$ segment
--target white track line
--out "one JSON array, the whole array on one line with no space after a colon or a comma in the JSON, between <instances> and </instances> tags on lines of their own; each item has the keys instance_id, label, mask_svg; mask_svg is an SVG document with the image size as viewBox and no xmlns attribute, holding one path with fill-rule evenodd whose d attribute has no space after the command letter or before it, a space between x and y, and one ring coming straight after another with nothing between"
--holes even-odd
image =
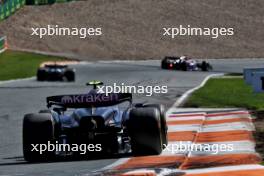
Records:
<instances>
[{"instance_id":1,"label":"white track line","mask_svg":"<svg viewBox=\"0 0 264 176\"><path fill-rule=\"evenodd\" d=\"M203 127L200 132L200 133L205 132L212 132L229 131L240 130L251 131L255 131L255 128L253 124L248 122L234 122L230 123L225 123L209 125L203 125Z\"/></svg>"},{"instance_id":2,"label":"white track line","mask_svg":"<svg viewBox=\"0 0 264 176\"><path fill-rule=\"evenodd\" d=\"M253 165L246 165L230 166L216 167L212 168L196 169L183 170L175 169L162 169L162 171L156 176L163 176L171 174L171 175L179 173L190 174L201 174L212 173L212 174L216 172L223 172L236 171L253 170L257 170L264 169L264 166L259 165L255 164L251 164Z\"/></svg>"},{"instance_id":3,"label":"white track line","mask_svg":"<svg viewBox=\"0 0 264 176\"><path fill-rule=\"evenodd\" d=\"M201 84L189 90L182 95L173 105L173 107L179 107L193 92L199 89L204 86L209 79L215 77L223 76L224 74L222 73L220 74L213 74L209 75L205 78Z\"/></svg>"},{"instance_id":4,"label":"white track line","mask_svg":"<svg viewBox=\"0 0 264 176\"><path fill-rule=\"evenodd\" d=\"M8 80L4 81L0 81L0 86L2 84L11 83L23 81L27 81L36 79L35 75L34 77L25 78L19 79Z\"/></svg>"},{"instance_id":5,"label":"white track line","mask_svg":"<svg viewBox=\"0 0 264 176\"><path fill-rule=\"evenodd\" d=\"M201 125L202 124L190 124L188 125L169 125L168 128L168 132L175 132L190 131L196 131L194 132L198 131Z\"/></svg>"},{"instance_id":6,"label":"white track line","mask_svg":"<svg viewBox=\"0 0 264 176\"><path fill-rule=\"evenodd\" d=\"M264 169L264 167L260 165L257 165L254 164L250 165L246 165L230 166L218 167L212 168L198 169L194 169L186 170L186 173L189 174L193 174L206 173L221 172L234 171L251 170L260 169Z\"/></svg>"}]
</instances>

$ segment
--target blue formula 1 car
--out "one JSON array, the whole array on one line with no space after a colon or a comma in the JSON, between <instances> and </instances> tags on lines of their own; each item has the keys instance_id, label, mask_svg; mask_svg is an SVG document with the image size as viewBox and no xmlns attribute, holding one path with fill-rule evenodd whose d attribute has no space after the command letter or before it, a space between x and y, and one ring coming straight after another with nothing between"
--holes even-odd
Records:
<instances>
[{"instance_id":1,"label":"blue formula 1 car","mask_svg":"<svg viewBox=\"0 0 264 176\"><path fill-rule=\"evenodd\" d=\"M42 67L39 67L37 71L37 80L40 81L63 81L74 82L75 80L75 69L67 67L69 66L67 65L61 65L54 63L56 64L47 64Z\"/></svg>"},{"instance_id":2,"label":"blue formula 1 car","mask_svg":"<svg viewBox=\"0 0 264 176\"><path fill-rule=\"evenodd\" d=\"M93 156L99 154L120 154L124 153L138 156L141 155L159 155L167 144L167 127L164 112L164 106L157 104L132 104L132 93L107 94L98 93L94 88L89 93L85 94L67 95L51 96L47 98L47 110L42 110L38 113L28 114L24 115L23 128L23 150L25 160L30 162L45 161L49 161L62 156ZM54 149L42 151L42 154L38 149L33 150L33 146L35 147L41 144L52 144L58 146L60 144L67 147L67 151L63 151ZM72 145L79 146L85 144L90 145L94 144L94 150L83 154L75 148L75 150L68 150ZM92 84L96 87L93 82Z\"/></svg>"}]
</instances>

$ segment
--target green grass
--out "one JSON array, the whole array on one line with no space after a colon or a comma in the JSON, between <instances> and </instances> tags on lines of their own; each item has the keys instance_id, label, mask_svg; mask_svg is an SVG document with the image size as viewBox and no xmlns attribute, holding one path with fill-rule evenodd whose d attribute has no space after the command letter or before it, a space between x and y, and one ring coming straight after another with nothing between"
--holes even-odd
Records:
<instances>
[{"instance_id":1,"label":"green grass","mask_svg":"<svg viewBox=\"0 0 264 176\"><path fill-rule=\"evenodd\" d=\"M264 110L264 94L255 94L250 86L245 84L243 78L215 78L209 80L205 85L205 86L198 90L194 92L184 105L186 107L199 107L218 108L239 107L246 108L254 110Z\"/></svg>"},{"instance_id":2,"label":"green grass","mask_svg":"<svg viewBox=\"0 0 264 176\"><path fill-rule=\"evenodd\" d=\"M41 63L45 61L48 61L63 60L63 58L57 57L34 54L26 52L21 52L9 50L8 50L3 53L0 54L0 80L8 80L13 79L24 78L34 76L36 75L36 71L40 64Z\"/></svg>"}]
</instances>

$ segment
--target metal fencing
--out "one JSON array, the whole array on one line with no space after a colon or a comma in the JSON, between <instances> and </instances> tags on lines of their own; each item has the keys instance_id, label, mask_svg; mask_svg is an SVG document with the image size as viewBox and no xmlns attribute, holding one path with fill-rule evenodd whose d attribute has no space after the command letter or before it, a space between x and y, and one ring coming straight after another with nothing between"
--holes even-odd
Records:
<instances>
[{"instance_id":1,"label":"metal fencing","mask_svg":"<svg viewBox=\"0 0 264 176\"><path fill-rule=\"evenodd\" d=\"M0 53L4 52L7 48L7 42L6 37L0 37Z\"/></svg>"},{"instance_id":2,"label":"metal fencing","mask_svg":"<svg viewBox=\"0 0 264 176\"><path fill-rule=\"evenodd\" d=\"M73 0L0 0L0 21L8 17L17 10L25 5L25 4L30 5L41 5L57 3L64 2L68 2Z\"/></svg>"},{"instance_id":3,"label":"metal fencing","mask_svg":"<svg viewBox=\"0 0 264 176\"><path fill-rule=\"evenodd\" d=\"M18 9L24 6L26 0L6 0L2 1L0 0L0 21L8 17Z\"/></svg>"}]
</instances>

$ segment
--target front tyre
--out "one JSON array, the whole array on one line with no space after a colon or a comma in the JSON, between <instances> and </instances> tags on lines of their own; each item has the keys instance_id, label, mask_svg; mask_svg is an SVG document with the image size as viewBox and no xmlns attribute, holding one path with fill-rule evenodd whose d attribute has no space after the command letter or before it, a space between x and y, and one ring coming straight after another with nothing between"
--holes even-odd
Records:
<instances>
[{"instance_id":1,"label":"front tyre","mask_svg":"<svg viewBox=\"0 0 264 176\"><path fill-rule=\"evenodd\" d=\"M48 144L48 140L51 143L55 142L54 141L54 122L52 118L51 114L46 113L43 113L39 114L29 114L25 115L23 123L23 147L24 159L29 162L48 161L53 159L55 155L54 151L44 151L41 155L39 151L37 151L33 150L33 146L31 145L44 144Z\"/></svg>"},{"instance_id":2,"label":"front tyre","mask_svg":"<svg viewBox=\"0 0 264 176\"><path fill-rule=\"evenodd\" d=\"M46 73L46 71L42 69L38 69L37 74L37 81L45 81L47 76Z\"/></svg>"},{"instance_id":3,"label":"front tyre","mask_svg":"<svg viewBox=\"0 0 264 176\"><path fill-rule=\"evenodd\" d=\"M200 66L202 71L207 71L212 70L212 66L208 63L205 61L204 60L201 64L201 66Z\"/></svg>"},{"instance_id":4,"label":"front tyre","mask_svg":"<svg viewBox=\"0 0 264 176\"><path fill-rule=\"evenodd\" d=\"M72 82L76 81L75 80L75 72L72 70L68 70L65 72L65 76L67 80L67 81Z\"/></svg>"},{"instance_id":5,"label":"front tyre","mask_svg":"<svg viewBox=\"0 0 264 176\"><path fill-rule=\"evenodd\" d=\"M168 69L167 62L166 60L162 60L161 63L161 68L164 69Z\"/></svg>"},{"instance_id":6,"label":"front tyre","mask_svg":"<svg viewBox=\"0 0 264 176\"><path fill-rule=\"evenodd\" d=\"M160 113L158 109L157 108L147 107L146 108L142 107L143 108L135 108L130 111L130 115L127 123L128 131L129 135L131 139L131 146L133 155L137 156L146 155L157 155L161 153L163 145L162 146L162 141L160 117Z\"/></svg>"},{"instance_id":7,"label":"front tyre","mask_svg":"<svg viewBox=\"0 0 264 176\"><path fill-rule=\"evenodd\" d=\"M181 63L180 64L181 70L184 71L188 71L188 64L184 61Z\"/></svg>"}]
</instances>

